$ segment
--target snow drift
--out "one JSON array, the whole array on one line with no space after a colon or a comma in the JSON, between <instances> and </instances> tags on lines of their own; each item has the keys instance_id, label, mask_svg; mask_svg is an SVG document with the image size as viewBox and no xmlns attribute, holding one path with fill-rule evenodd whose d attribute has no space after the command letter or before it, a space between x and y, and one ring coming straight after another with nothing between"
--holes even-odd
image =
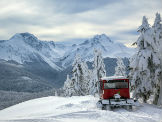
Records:
<instances>
[{"instance_id":1,"label":"snow drift","mask_svg":"<svg viewBox=\"0 0 162 122\"><path fill-rule=\"evenodd\" d=\"M24 102L8 108L0 111L0 121L5 122L27 122L77 122L84 122L82 121L89 122L141 122L162 122L162 118L161 117L162 113L162 109L159 108L153 105L145 104L141 104L143 105L139 108L134 109L132 112L126 111L125 109L119 108L121 109L116 109L113 111L106 111L97 109L96 104L98 98L96 98L92 96L86 96L78 97L80 96L68 97L58 97L53 96L49 97L46 97L32 100Z\"/></svg>"}]
</instances>

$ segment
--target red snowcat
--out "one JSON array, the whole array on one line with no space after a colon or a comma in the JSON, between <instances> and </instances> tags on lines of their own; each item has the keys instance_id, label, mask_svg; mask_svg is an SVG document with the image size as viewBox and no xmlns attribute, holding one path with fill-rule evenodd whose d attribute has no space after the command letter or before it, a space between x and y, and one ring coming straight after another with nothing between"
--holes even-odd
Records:
<instances>
[{"instance_id":1,"label":"red snowcat","mask_svg":"<svg viewBox=\"0 0 162 122\"><path fill-rule=\"evenodd\" d=\"M114 76L110 77L104 77L100 79L99 84L99 95L100 99L97 103L97 107L101 108L103 110L112 110L114 108L119 107L123 107L128 110L131 110L133 105L135 105L135 104L137 100L132 99L130 98L129 83L129 79L125 77L121 76Z\"/></svg>"}]
</instances>

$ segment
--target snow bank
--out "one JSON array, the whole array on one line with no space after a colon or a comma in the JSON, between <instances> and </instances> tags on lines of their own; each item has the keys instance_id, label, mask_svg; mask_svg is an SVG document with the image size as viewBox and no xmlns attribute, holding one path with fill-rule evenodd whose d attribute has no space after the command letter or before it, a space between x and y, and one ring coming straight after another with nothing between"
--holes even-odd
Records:
<instances>
[{"instance_id":1,"label":"snow bank","mask_svg":"<svg viewBox=\"0 0 162 122\"><path fill-rule=\"evenodd\" d=\"M52 96L50 97L46 97L32 100L24 102L8 108L0 111L0 122L14 122L66 122L97 122L162 122L162 118L161 117L162 113L162 109L159 108L155 106L147 104L142 104L142 107L134 109L132 112L127 111L121 108L120 109L116 109L113 111L106 111L97 109L95 105L98 99L93 97L94 96L84 96L80 97L78 96L63 98L65 97L58 97Z\"/></svg>"}]
</instances>

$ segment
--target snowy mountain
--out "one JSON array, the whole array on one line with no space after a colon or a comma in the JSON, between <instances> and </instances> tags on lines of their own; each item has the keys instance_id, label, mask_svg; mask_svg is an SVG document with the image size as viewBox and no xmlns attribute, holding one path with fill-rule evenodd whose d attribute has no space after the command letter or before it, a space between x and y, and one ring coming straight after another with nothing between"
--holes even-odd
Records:
<instances>
[{"instance_id":1,"label":"snowy mountain","mask_svg":"<svg viewBox=\"0 0 162 122\"><path fill-rule=\"evenodd\" d=\"M94 55L94 49L98 49L101 50L102 54L104 58L107 57L115 58L118 57L129 57L134 53L134 49L126 47L124 44L110 40L111 39L104 34L101 35L96 35L92 38L84 41L83 43L79 44L74 44L72 45L70 50L65 53L63 58L60 61L62 62L62 66L65 67L73 62L73 60L76 54L80 54L83 60L87 61L91 61L93 59Z\"/></svg>"},{"instance_id":2,"label":"snowy mountain","mask_svg":"<svg viewBox=\"0 0 162 122\"><path fill-rule=\"evenodd\" d=\"M26 62L43 61L53 68L53 69L60 70L62 69L56 65L54 61L54 59L59 58L60 56L59 52L58 54L58 49L57 49L55 44L53 41L47 42L49 41L41 41L36 37L33 35L29 33L20 33L16 34L8 40L4 41L0 41L0 58L6 60L13 60L21 64L22 64ZM59 45L58 48L60 48Z\"/></svg>"},{"instance_id":3,"label":"snowy mountain","mask_svg":"<svg viewBox=\"0 0 162 122\"><path fill-rule=\"evenodd\" d=\"M71 73L72 67L72 63L76 54L79 53L82 59L91 62L94 56L93 52L95 48L99 49L100 48L105 58L104 62L106 67L107 75L113 75L114 71L114 67L116 66L116 59L111 58L119 55L128 57L132 54L133 50L127 47L120 43L111 41L105 34L95 36L91 39L84 41L83 43L70 45L64 42L42 41L40 40L32 34L28 33L17 33L12 37L8 40L0 40L0 59L7 61L5 62L1 62L0 68L3 68L0 73L1 73L0 78L0 84L4 84L0 86L0 90L13 90L18 91L17 88L19 89L19 83L24 76L29 78L37 85L37 82L40 81L38 84L42 84L42 81L47 81L44 86L48 86L52 84L52 87L58 88L62 87L64 82L66 78L66 75ZM20 91L29 91L33 90L27 87L30 83L29 83L31 80L25 79L23 84L29 84L27 85L23 85L23 89L22 86ZM14 64L11 61L19 63L16 65L20 65L23 67L19 68L10 66ZM8 72L12 72L12 78L6 76ZM8 84L12 84L13 84L9 87ZM17 82L14 85L13 82ZM6 65L6 63L9 64L10 65ZM6 69L6 72L3 70ZM87 65L91 67L91 65Z\"/></svg>"},{"instance_id":4,"label":"snowy mountain","mask_svg":"<svg viewBox=\"0 0 162 122\"><path fill-rule=\"evenodd\" d=\"M42 41L40 40L32 34L28 33L17 33L12 37L8 40L1 40L0 43L0 59L9 60L13 60L21 64L28 62L40 62L40 61L48 64L49 66L58 71L62 71L63 69L61 68L65 68L69 66L70 66L76 54L80 54L83 59L84 60L88 61L92 60L93 56L93 52L95 48L101 50L102 52L104 57L115 57L119 56L122 57L127 57L131 56L134 52L134 50L125 46L121 43L113 41L112 41L104 34L101 35L97 35L92 38L87 40L82 43L78 44L74 44L70 46L66 43L59 43L51 41Z\"/></svg>"},{"instance_id":5,"label":"snowy mountain","mask_svg":"<svg viewBox=\"0 0 162 122\"><path fill-rule=\"evenodd\" d=\"M131 112L128 111L122 108L116 109L112 111L107 110L100 110L96 107L96 103L99 99L92 96L84 96L65 97L59 97L52 96L48 97L40 98L24 102L10 107L0 111L0 121L5 122L58 122L110 122L161 122L161 118L162 110L156 106L147 104L143 104L139 107L138 107Z\"/></svg>"}]
</instances>

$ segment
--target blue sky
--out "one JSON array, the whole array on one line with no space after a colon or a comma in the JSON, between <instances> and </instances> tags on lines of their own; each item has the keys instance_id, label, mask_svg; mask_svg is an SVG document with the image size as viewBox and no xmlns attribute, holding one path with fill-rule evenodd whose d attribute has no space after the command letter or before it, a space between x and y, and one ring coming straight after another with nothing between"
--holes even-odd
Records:
<instances>
[{"instance_id":1,"label":"blue sky","mask_svg":"<svg viewBox=\"0 0 162 122\"><path fill-rule=\"evenodd\" d=\"M93 35L105 33L113 40L116 40L122 42L127 45L130 46L133 42L137 40L138 36L137 29L140 25L142 20L142 16L146 15L151 26L154 20L155 15L156 11L162 14L162 0L0 0L0 39L8 39L16 33L29 32L35 35L42 40L67 41L71 40L76 41L82 40L86 38L90 38L94 36Z\"/></svg>"}]
</instances>

